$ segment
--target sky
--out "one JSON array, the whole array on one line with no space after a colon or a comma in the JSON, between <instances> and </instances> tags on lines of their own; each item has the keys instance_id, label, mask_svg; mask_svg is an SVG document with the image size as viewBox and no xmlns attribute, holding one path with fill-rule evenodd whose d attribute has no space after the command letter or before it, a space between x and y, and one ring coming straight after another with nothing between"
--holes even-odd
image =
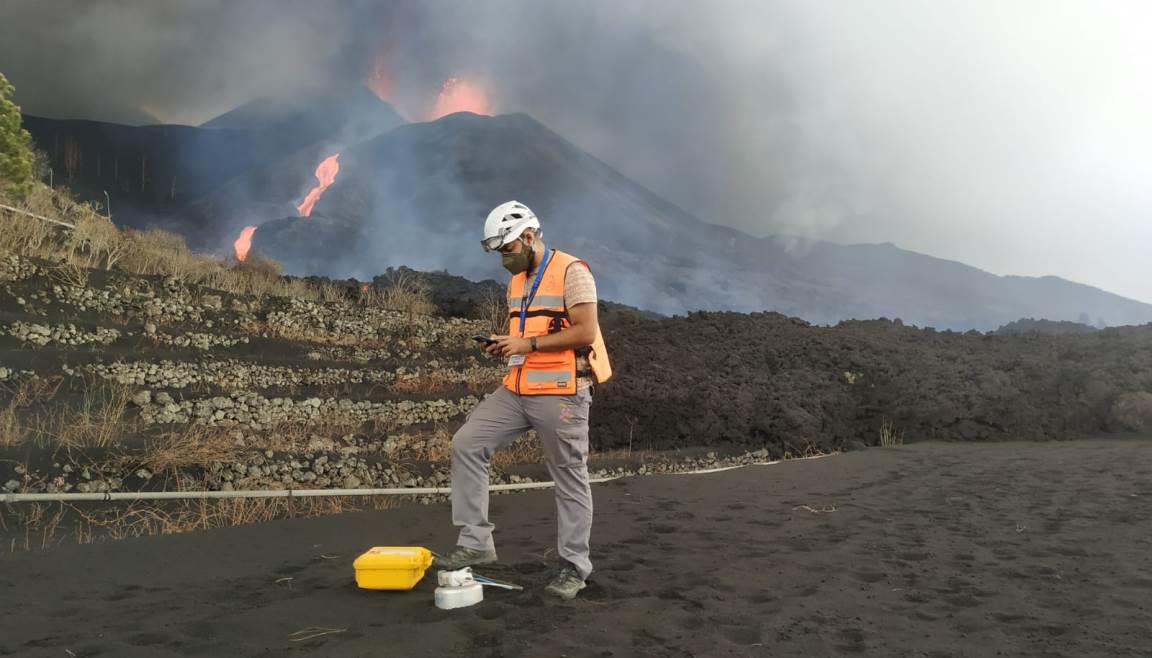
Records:
<instances>
[{"instance_id":1,"label":"sky","mask_svg":"<svg viewBox=\"0 0 1152 658\"><path fill-rule=\"evenodd\" d=\"M356 80L375 67L385 70L390 98L407 117L418 118L432 105L443 79L460 75L484 89L495 112L526 112L627 175L707 221L762 235L797 235L841 242L886 242L1003 274L1056 275L1152 303L1152 75L1152 43L1141 30L1152 23L1152 4L1139 1L1007 0L988 2L870 0L866 2L629 0L546 3L518 0L411 2L272 0L0 0L0 69L13 83L25 112L58 117L197 124L255 97L308 84Z\"/></svg>"}]
</instances>

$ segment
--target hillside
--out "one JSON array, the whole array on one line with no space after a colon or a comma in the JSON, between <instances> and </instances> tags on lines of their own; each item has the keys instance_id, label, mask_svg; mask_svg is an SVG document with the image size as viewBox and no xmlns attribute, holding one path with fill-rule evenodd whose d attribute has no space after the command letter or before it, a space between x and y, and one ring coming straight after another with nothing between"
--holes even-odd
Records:
<instances>
[{"instance_id":1,"label":"hillside","mask_svg":"<svg viewBox=\"0 0 1152 658\"><path fill-rule=\"evenodd\" d=\"M320 157L404 123L395 110L364 87L354 86L304 90L282 97L257 99L196 127L175 125L127 126L89 121L47 119L24 115L24 123L37 146L47 154L56 184L66 185L80 198L103 204L110 199L117 222L138 228L157 226L182 233L191 244L203 249L221 249L232 241L254 204L257 216L279 216L294 209L294 205L314 182L313 171ZM276 171L271 193L268 185L247 186L238 195L228 181L280 162L300 162L287 172Z\"/></svg>"},{"instance_id":2,"label":"hillside","mask_svg":"<svg viewBox=\"0 0 1152 658\"><path fill-rule=\"evenodd\" d=\"M255 237L256 248L283 262L292 273L369 277L385 266L405 265L427 270L442 269L473 279L498 275L494 261L475 247L482 218L495 204L513 197L530 205L545 221L546 241L585 257L598 274L605 297L669 315L694 310L776 311L824 324L853 318L898 317L911 324L940 328L989 330L1024 316L1072 320L1085 313L1110 325L1152 322L1152 306L1058 278L999 277L965 265L883 245L847 245L776 238L759 239L702 221L671 205L523 114L485 117L461 113L434 122L405 125L342 152L341 172L306 221L289 217L264 224Z\"/></svg>"},{"instance_id":3,"label":"hillside","mask_svg":"<svg viewBox=\"0 0 1152 658\"><path fill-rule=\"evenodd\" d=\"M890 244L843 245L784 237L757 238L695 218L583 151L525 114L483 117L461 112L432 122L408 124L365 88L306 90L292 95L257 99L194 128L183 126L132 127L26 117L26 125L51 159L57 178L84 198L104 204L107 191L118 223L139 228L158 226L181 234L196 248L228 255L242 228L256 225L255 248L284 263L290 274L370 278L389 266L408 266L479 279L499 275L493 261L474 247L481 218L496 204L513 197L528 203L545 219L548 241L586 258L598 272L604 296L654 312L676 315L695 310L774 311L828 325L845 319L900 318L910 324L940 328L990 330L1025 316L1067 322L1088 316L1097 325L1137 325L1152 321L1152 306L1058 278L999 276L959 263L904 250ZM316 182L317 164L336 154L340 171L308 218L298 218L297 206Z\"/></svg>"},{"instance_id":4,"label":"hillside","mask_svg":"<svg viewBox=\"0 0 1152 658\"><path fill-rule=\"evenodd\" d=\"M205 123L203 127L130 127L25 118L31 131L52 158L55 171L84 198L103 203L108 190L116 220L130 227L158 226L182 234L194 247L227 255L243 226L258 226L254 248L283 262L290 274L369 279L391 265L445 271L475 280L498 276L500 269L475 246L480 218L496 204L514 197L532 206L545 220L547 242L590 260L606 297L667 315L695 310L775 311L823 325L844 319L897 318L918 326L988 331L1023 317L1070 321L1087 317L1096 325L1137 325L1152 322L1152 306L1059 278L1000 277L965 265L882 244L840 244L775 237L760 239L692 217L525 115L479 116L461 112L433 122L404 124L393 109L364 88L303 92L294 97L257 99ZM340 172L308 218L298 218L296 206L316 182L317 162L339 153Z\"/></svg>"}]
</instances>

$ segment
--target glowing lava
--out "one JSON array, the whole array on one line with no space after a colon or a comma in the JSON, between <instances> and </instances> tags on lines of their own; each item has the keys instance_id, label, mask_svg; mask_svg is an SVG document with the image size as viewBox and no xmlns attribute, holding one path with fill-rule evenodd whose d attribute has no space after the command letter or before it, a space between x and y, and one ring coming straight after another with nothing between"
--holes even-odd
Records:
<instances>
[{"instance_id":1,"label":"glowing lava","mask_svg":"<svg viewBox=\"0 0 1152 658\"><path fill-rule=\"evenodd\" d=\"M242 230L239 236L234 243L235 254L238 261L243 262L245 259L251 247L251 242L253 235L257 228L256 226L245 226Z\"/></svg>"},{"instance_id":2,"label":"glowing lava","mask_svg":"<svg viewBox=\"0 0 1152 658\"><path fill-rule=\"evenodd\" d=\"M320 183L311 189L304 199L297 207L299 214L304 217L308 217L325 190L334 182L339 171L338 153L323 160L318 166L315 172L315 176Z\"/></svg>"},{"instance_id":3,"label":"glowing lava","mask_svg":"<svg viewBox=\"0 0 1152 658\"><path fill-rule=\"evenodd\" d=\"M339 171L338 153L324 159L317 167L315 175L319 183L310 190L304 199L297 207L299 214L304 217L308 217L326 189L333 184ZM257 228L256 226L245 226L234 243L235 254L238 261L243 262L250 251L252 238Z\"/></svg>"},{"instance_id":4,"label":"glowing lava","mask_svg":"<svg viewBox=\"0 0 1152 658\"><path fill-rule=\"evenodd\" d=\"M428 120L434 120L452 113L466 111L481 115L492 115L490 104L484 92L477 86L461 78L453 77L444 82L434 107Z\"/></svg>"}]
</instances>

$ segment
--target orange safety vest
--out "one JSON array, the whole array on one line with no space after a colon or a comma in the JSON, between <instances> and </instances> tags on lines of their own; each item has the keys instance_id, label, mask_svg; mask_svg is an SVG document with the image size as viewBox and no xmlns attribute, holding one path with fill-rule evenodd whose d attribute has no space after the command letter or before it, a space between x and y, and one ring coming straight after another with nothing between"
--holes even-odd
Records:
<instances>
[{"instance_id":1,"label":"orange safety vest","mask_svg":"<svg viewBox=\"0 0 1152 658\"><path fill-rule=\"evenodd\" d=\"M522 305L533 284L524 273L513 275L508 287L508 299L510 315L508 334L514 336L537 337L559 332L571 325L564 299L565 275L569 266L584 261L558 250L552 250L534 297L528 301L522 334L520 325ZM513 392L523 395L572 395L576 393L576 369L577 349L560 351L538 351L526 354L524 365L510 368L503 381L504 386ZM607 382L612 373L602 335L597 327L593 344L578 351L587 356L595 383Z\"/></svg>"}]
</instances>

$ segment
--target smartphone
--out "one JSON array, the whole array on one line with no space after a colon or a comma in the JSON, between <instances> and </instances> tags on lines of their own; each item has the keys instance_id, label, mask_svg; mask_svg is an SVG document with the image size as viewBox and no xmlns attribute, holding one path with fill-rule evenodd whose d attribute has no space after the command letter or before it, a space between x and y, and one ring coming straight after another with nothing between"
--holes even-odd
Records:
<instances>
[{"instance_id":1,"label":"smartphone","mask_svg":"<svg viewBox=\"0 0 1152 658\"><path fill-rule=\"evenodd\" d=\"M476 335L471 338L486 347L496 342L487 336L480 335Z\"/></svg>"}]
</instances>

